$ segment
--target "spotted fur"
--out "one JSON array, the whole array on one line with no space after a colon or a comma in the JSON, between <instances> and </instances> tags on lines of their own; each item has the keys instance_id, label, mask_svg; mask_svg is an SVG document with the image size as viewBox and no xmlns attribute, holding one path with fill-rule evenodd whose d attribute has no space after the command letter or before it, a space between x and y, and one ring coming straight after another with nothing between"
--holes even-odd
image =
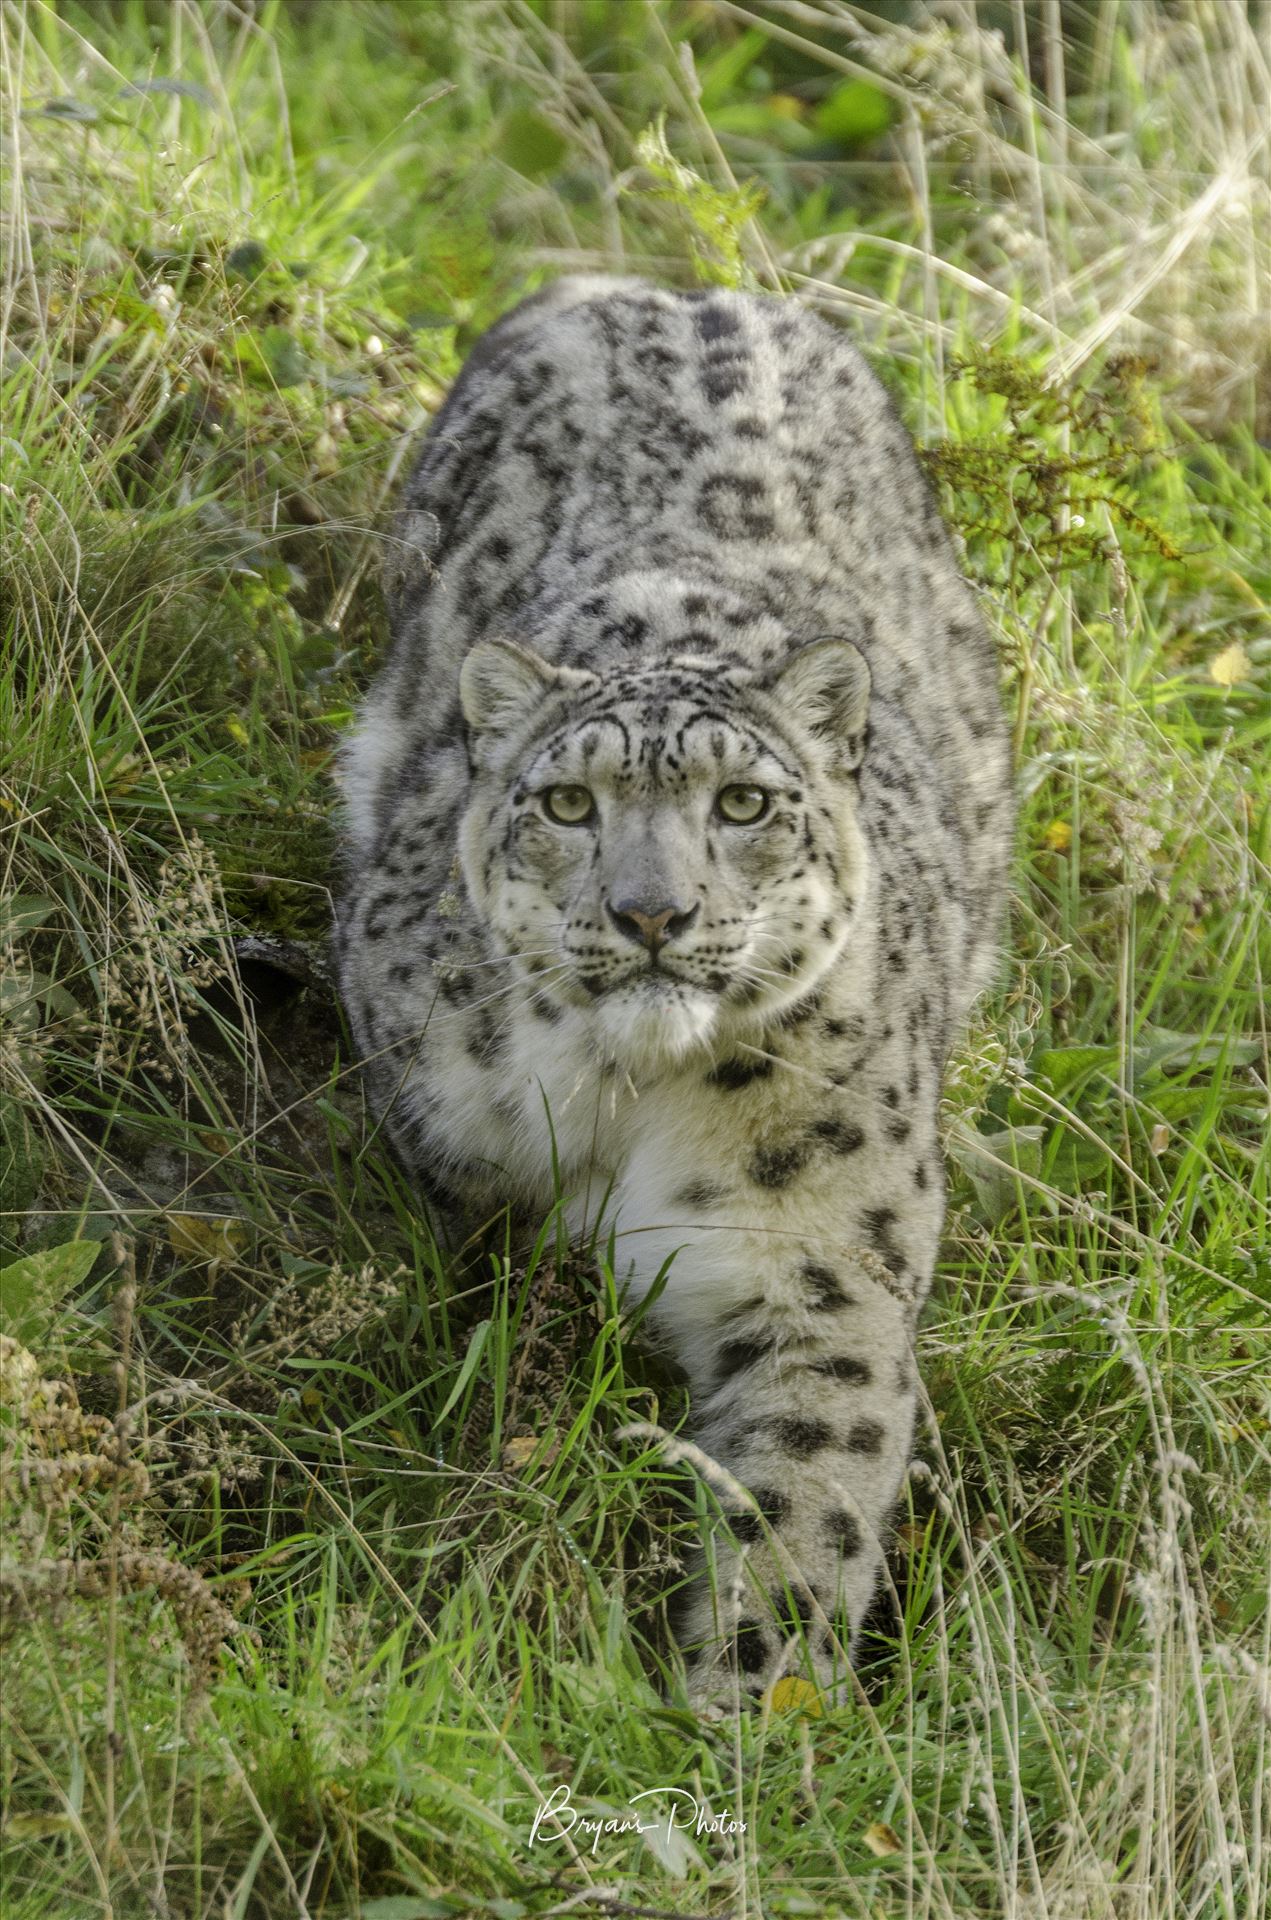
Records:
<instances>
[{"instance_id":1,"label":"spotted fur","mask_svg":"<svg viewBox=\"0 0 1271 1920\"><path fill-rule=\"evenodd\" d=\"M869 1604L910 1447L916 1387L909 1355L943 1216L935 1117L943 1066L959 1022L991 971L1012 808L993 654L899 420L864 363L842 336L790 302L722 292L676 295L633 281L571 279L521 306L480 341L425 443L397 528L389 598L396 640L344 757L351 859L338 930L340 978L376 1110L418 1185L473 1213L551 1203L554 1166L578 1227L611 1226L633 1300L672 1262L649 1321L689 1374L696 1440L754 1494L711 1545L687 1596L680 1630L700 1697L756 1688L803 1659L829 1684ZM721 816L721 792L762 789L764 817L742 825ZM549 817L582 789L594 812L580 824Z\"/></svg>"}]
</instances>

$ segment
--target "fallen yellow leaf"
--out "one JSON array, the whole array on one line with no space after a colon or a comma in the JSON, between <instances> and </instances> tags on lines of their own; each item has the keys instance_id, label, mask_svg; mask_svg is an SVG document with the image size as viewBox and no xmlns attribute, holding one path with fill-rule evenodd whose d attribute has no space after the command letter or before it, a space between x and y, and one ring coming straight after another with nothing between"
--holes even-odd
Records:
<instances>
[{"instance_id":1,"label":"fallen yellow leaf","mask_svg":"<svg viewBox=\"0 0 1271 1920\"><path fill-rule=\"evenodd\" d=\"M823 1711L820 1694L813 1684L798 1676L783 1676L773 1683L764 1697L765 1703L773 1712L804 1712L813 1717L820 1717Z\"/></svg>"},{"instance_id":2,"label":"fallen yellow leaf","mask_svg":"<svg viewBox=\"0 0 1271 1920\"><path fill-rule=\"evenodd\" d=\"M882 1822L874 1822L866 1829L862 1837L865 1846L875 1857L884 1858L903 1852L903 1841L889 1824Z\"/></svg>"},{"instance_id":3,"label":"fallen yellow leaf","mask_svg":"<svg viewBox=\"0 0 1271 1920\"><path fill-rule=\"evenodd\" d=\"M168 1216L167 1235L169 1246L179 1255L209 1264L219 1266L236 1259L248 1246L248 1229L245 1223L234 1219L210 1218L192 1214L175 1213Z\"/></svg>"},{"instance_id":4,"label":"fallen yellow leaf","mask_svg":"<svg viewBox=\"0 0 1271 1920\"><path fill-rule=\"evenodd\" d=\"M1224 649L1209 662L1209 673L1212 680L1221 687L1229 688L1250 677L1252 668L1250 658L1242 645L1237 642Z\"/></svg>"},{"instance_id":5,"label":"fallen yellow leaf","mask_svg":"<svg viewBox=\"0 0 1271 1920\"><path fill-rule=\"evenodd\" d=\"M51 1837L74 1831L74 1823L71 1815L55 1812L17 1812L7 1816L4 1822L4 1833L13 1840L37 1840Z\"/></svg>"},{"instance_id":6,"label":"fallen yellow leaf","mask_svg":"<svg viewBox=\"0 0 1271 1920\"><path fill-rule=\"evenodd\" d=\"M102 782L110 794L122 795L135 785L144 772L144 764L137 755L127 754L120 759Z\"/></svg>"}]
</instances>

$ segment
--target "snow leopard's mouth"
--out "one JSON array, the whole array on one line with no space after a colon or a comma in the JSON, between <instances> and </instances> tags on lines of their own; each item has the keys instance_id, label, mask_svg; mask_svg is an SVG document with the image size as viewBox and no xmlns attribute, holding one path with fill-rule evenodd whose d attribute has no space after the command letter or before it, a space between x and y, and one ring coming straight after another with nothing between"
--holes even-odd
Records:
<instances>
[{"instance_id":1,"label":"snow leopard's mouth","mask_svg":"<svg viewBox=\"0 0 1271 1920\"><path fill-rule=\"evenodd\" d=\"M698 972L669 961L661 955L653 955L646 961L640 961L608 971L600 971L593 967L575 967L574 981L593 1002L617 993L640 992L652 1002L667 997L676 989L704 995L721 994L730 983L731 976L721 970L712 969L704 979Z\"/></svg>"},{"instance_id":2,"label":"snow leopard's mouth","mask_svg":"<svg viewBox=\"0 0 1271 1920\"><path fill-rule=\"evenodd\" d=\"M687 969L676 965L659 956L655 956L646 964L638 964L614 979L606 988L607 992L643 989L648 996L658 1000L677 988L702 994L719 991L726 982L721 975L708 982Z\"/></svg>"},{"instance_id":3,"label":"snow leopard's mouth","mask_svg":"<svg viewBox=\"0 0 1271 1920\"><path fill-rule=\"evenodd\" d=\"M634 981L643 981L654 986L665 980L687 984L697 984L688 973L667 960L659 953L654 953L646 964L635 966L626 979Z\"/></svg>"},{"instance_id":4,"label":"snow leopard's mouth","mask_svg":"<svg viewBox=\"0 0 1271 1920\"><path fill-rule=\"evenodd\" d=\"M719 1014L719 997L683 976L673 976L664 968L645 968L614 981L595 1004L597 1024L615 1058L629 1067L655 1068L679 1059L708 1045Z\"/></svg>"}]
</instances>

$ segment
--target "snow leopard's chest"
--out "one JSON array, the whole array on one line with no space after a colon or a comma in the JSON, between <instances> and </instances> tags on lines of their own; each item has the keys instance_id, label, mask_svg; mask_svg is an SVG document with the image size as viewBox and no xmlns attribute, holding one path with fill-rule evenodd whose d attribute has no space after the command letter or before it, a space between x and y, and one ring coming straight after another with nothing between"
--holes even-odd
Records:
<instances>
[{"instance_id":1,"label":"snow leopard's chest","mask_svg":"<svg viewBox=\"0 0 1271 1920\"><path fill-rule=\"evenodd\" d=\"M598 1048L595 1027L586 1010L560 1006L529 983L491 987L504 968L472 928L463 937L464 966L449 957L433 961L425 1011L418 991L397 991L389 969L378 970L374 1020L364 1039L373 1064L413 1053L416 1069L383 1079L390 1129L406 1159L480 1213L511 1198L534 1211L565 1198L573 1228L590 1232L603 1220L659 1230L723 1204L734 1220L761 1216L784 1231L802 1232L841 1215L845 1192L855 1191L864 1213L890 1219L889 1201L903 1197L915 1270L930 1260L943 1190L934 1122L941 1069L939 991L910 973L871 989L878 972L863 949L766 1033L720 1040L708 1051L657 1072L632 1072ZM446 924L443 952L453 955L453 922Z\"/></svg>"}]
</instances>

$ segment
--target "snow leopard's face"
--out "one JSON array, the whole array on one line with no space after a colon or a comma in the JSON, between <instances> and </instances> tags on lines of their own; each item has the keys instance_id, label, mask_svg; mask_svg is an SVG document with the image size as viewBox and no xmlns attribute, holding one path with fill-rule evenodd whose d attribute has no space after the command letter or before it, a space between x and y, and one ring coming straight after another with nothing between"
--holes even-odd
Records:
<instances>
[{"instance_id":1,"label":"snow leopard's face","mask_svg":"<svg viewBox=\"0 0 1271 1920\"><path fill-rule=\"evenodd\" d=\"M604 1050L630 1066L674 1059L724 1033L747 1029L805 995L844 948L863 881L864 853L855 820L855 772L864 748L868 676L859 652L831 640L801 649L777 678L669 666L602 681L576 670L548 668L526 649L496 643L475 649L464 676L464 702L477 751L477 776L461 839L468 887L501 943L547 997L592 1009Z\"/></svg>"}]
</instances>

